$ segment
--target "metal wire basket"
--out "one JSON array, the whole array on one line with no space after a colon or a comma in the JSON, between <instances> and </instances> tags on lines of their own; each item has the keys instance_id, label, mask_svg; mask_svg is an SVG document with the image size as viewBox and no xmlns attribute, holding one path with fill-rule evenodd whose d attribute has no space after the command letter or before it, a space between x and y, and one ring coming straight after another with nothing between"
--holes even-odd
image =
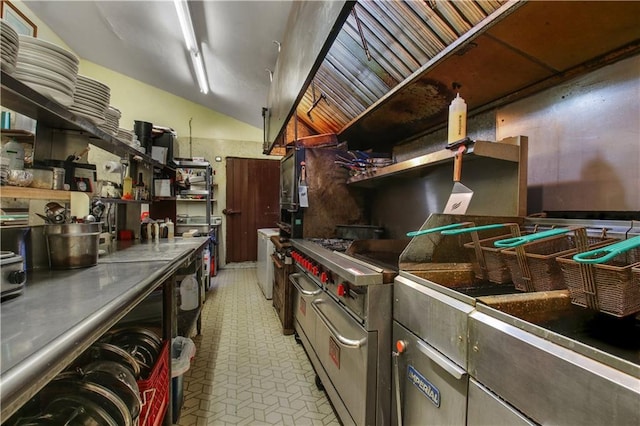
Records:
<instances>
[{"instance_id":1,"label":"metal wire basket","mask_svg":"<svg viewBox=\"0 0 640 426\"><path fill-rule=\"evenodd\" d=\"M472 241L463 244L463 247L469 252L470 260L475 277L480 280L489 281L498 284L503 284L511 282L511 276L508 268L503 259L499 254L500 250L493 245L494 241L502 240L511 237L521 236L518 223L504 223L502 224L492 224L442 231L442 235L451 235L470 234ZM502 228L506 228L510 230L510 234L507 234L480 239L478 233L493 230L495 236L495 230L502 230Z\"/></svg>"},{"instance_id":2,"label":"metal wire basket","mask_svg":"<svg viewBox=\"0 0 640 426\"><path fill-rule=\"evenodd\" d=\"M640 312L640 247L635 247L611 257L608 261L598 264L592 264L584 263L574 260L574 255L567 255L559 257L557 261L561 267L564 279L569 292L572 303L618 317L623 317ZM599 246L594 249L606 249L617 245L608 243Z\"/></svg>"},{"instance_id":3,"label":"metal wire basket","mask_svg":"<svg viewBox=\"0 0 640 426\"><path fill-rule=\"evenodd\" d=\"M561 268L556 261L557 257L588 250L598 244L616 241L602 236L587 236L584 228L567 228L560 230L545 231L545 233L532 234L523 238L538 236L542 238L500 251L510 271L512 280L516 289L524 292L562 290L567 288L564 279ZM543 238L546 232L549 232L549 237Z\"/></svg>"}]
</instances>

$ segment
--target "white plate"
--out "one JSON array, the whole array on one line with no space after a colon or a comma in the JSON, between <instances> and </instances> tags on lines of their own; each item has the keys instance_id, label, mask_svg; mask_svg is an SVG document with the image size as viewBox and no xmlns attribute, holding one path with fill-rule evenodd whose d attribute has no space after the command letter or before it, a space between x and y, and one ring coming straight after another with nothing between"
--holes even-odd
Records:
<instances>
[{"instance_id":1,"label":"white plate","mask_svg":"<svg viewBox=\"0 0 640 426\"><path fill-rule=\"evenodd\" d=\"M94 124L99 125L104 124L104 117L102 117L98 115L92 114L85 111L71 110L73 109L69 108L73 113L79 116L86 118L94 123Z\"/></svg>"},{"instance_id":2,"label":"white plate","mask_svg":"<svg viewBox=\"0 0 640 426\"><path fill-rule=\"evenodd\" d=\"M27 65L37 67L40 69L49 71L57 74L64 78L68 81L72 83L75 91L76 83L76 75L66 68L44 61L40 59L35 59L30 57L26 57L23 55L19 55L17 59L17 64L22 65Z\"/></svg>"},{"instance_id":3,"label":"white plate","mask_svg":"<svg viewBox=\"0 0 640 426\"><path fill-rule=\"evenodd\" d=\"M26 84L31 83L36 84L40 86L45 86L50 89L52 89L65 95L71 98L71 102L67 106L71 105L73 101L73 92L69 90L65 87L57 84L48 79L33 75L29 74L21 74L16 71L14 73L14 77L22 82Z\"/></svg>"},{"instance_id":4,"label":"white plate","mask_svg":"<svg viewBox=\"0 0 640 426\"><path fill-rule=\"evenodd\" d=\"M75 95L79 98L85 100L91 100L102 105L107 108L109 104L109 97L107 97L103 94L97 94L94 92L89 92L85 89L77 86L76 87Z\"/></svg>"},{"instance_id":5,"label":"white plate","mask_svg":"<svg viewBox=\"0 0 640 426\"><path fill-rule=\"evenodd\" d=\"M0 68L6 72L7 73L12 75L15 70L15 65L10 63L11 62L5 61L4 60L0 62Z\"/></svg>"},{"instance_id":6,"label":"white plate","mask_svg":"<svg viewBox=\"0 0 640 426\"><path fill-rule=\"evenodd\" d=\"M68 107L72 104L73 100L72 96L50 87L33 82L25 81L24 83L39 93L59 103L64 106Z\"/></svg>"},{"instance_id":7,"label":"white plate","mask_svg":"<svg viewBox=\"0 0 640 426\"><path fill-rule=\"evenodd\" d=\"M72 80L68 77L51 70L26 63L22 62L18 60L16 64L16 68L18 73L25 75L29 74L33 76L36 76L44 78L56 83L69 89L72 94L75 90L75 85Z\"/></svg>"},{"instance_id":8,"label":"white plate","mask_svg":"<svg viewBox=\"0 0 640 426\"><path fill-rule=\"evenodd\" d=\"M18 46L10 43L7 43L6 40L2 39L1 42L2 50L9 52L10 52L17 55L18 51Z\"/></svg>"},{"instance_id":9,"label":"white plate","mask_svg":"<svg viewBox=\"0 0 640 426\"><path fill-rule=\"evenodd\" d=\"M77 80L78 67L73 65L66 61L59 60L55 58L45 55L40 55L31 51L26 51L21 48L18 52L18 57L22 60L26 62L37 62L41 66L58 70L58 69L67 73L73 75L74 81Z\"/></svg>"},{"instance_id":10,"label":"white plate","mask_svg":"<svg viewBox=\"0 0 640 426\"><path fill-rule=\"evenodd\" d=\"M110 93L110 87L107 85L99 81L83 75L79 75L78 80L83 84L96 89L96 90L100 90L106 92L106 93Z\"/></svg>"},{"instance_id":11,"label":"white plate","mask_svg":"<svg viewBox=\"0 0 640 426\"><path fill-rule=\"evenodd\" d=\"M105 102L108 107L110 98L110 93L106 93L95 90L87 87L77 83L76 87L76 91L80 93L83 96L93 99L99 99Z\"/></svg>"},{"instance_id":12,"label":"white plate","mask_svg":"<svg viewBox=\"0 0 640 426\"><path fill-rule=\"evenodd\" d=\"M108 103L104 99L88 96L80 90L76 90L74 94L74 99L78 102L96 106L106 111L108 108Z\"/></svg>"},{"instance_id":13,"label":"white plate","mask_svg":"<svg viewBox=\"0 0 640 426\"><path fill-rule=\"evenodd\" d=\"M105 108L98 106L94 104L90 104L79 101L75 98L74 97L74 102L72 105L73 108L86 111L87 112L95 114L102 116L103 120L105 117Z\"/></svg>"},{"instance_id":14,"label":"white plate","mask_svg":"<svg viewBox=\"0 0 640 426\"><path fill-rule=\"evenodd\" d=\"M0 19L0 30L2 34L2 37L6 37L8 39L12 40L17 44L19 40L19 37L17 32L13 27L13 26L3 19Z\"/></svg>"},{"instance_id":15,"label":"white plate","mask_svg":"<svg viewBox=\"0 0 640 426\"><path fill-rule=\"evenodd\" d=\"M47 50L29 45L21 44L19 47L19 54L24 53L28 53L40 57L44 57L50 60L62 63L72 68L77 69L79 65L75 62L69 59L69 58L54 51Z\"/></svg>"},{"instance_id":16,"label":"white plate","mask_svg":"<svg viewBox=\"0 0 640 426\"><path fill-rule=\"evenodd\" d=\"M47 41L24 35L19 35L19 41L20 45L26 44L27 45L37 46L42 49L45 50L53 51L68 58L73 62L77 64L80 62L77 56L61 47Z\"/></svg>"}]
</instances>

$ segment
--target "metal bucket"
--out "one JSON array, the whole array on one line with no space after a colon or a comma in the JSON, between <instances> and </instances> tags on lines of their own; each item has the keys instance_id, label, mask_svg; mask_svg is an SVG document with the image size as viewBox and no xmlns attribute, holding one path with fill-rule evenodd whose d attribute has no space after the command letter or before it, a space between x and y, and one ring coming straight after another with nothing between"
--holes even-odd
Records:
<instances>
[{"instance_id":1,"label":"metal bucket","mask_svg":"<svg viewBox=\"0 0 640 426\"><path fill-rule=\"evenodd\" d=\"M97 265L98 255L99 238L102 227L102 223L96 222L93 223L51 224L45 225L44 232L46 239L50 269L73 269Z\"/></svg>"}]
</instances>

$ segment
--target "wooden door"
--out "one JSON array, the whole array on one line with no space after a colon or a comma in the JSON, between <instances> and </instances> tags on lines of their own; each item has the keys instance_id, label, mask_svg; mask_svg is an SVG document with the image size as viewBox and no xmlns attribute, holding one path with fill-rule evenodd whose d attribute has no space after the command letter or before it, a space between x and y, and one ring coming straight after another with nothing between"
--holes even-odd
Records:
<instances>
[{"instance_id":1,"label":"wooden door","mask_svg":"<svg viewBox=\"0 0 640 426\"><path fill-rule=\"evenodd\" d=\"M226 263L236 262L257 261L257 229L275 227L279 219L279 161L270 160L235 158L227 158L226 167L227 180L226 193L227 204L223 212L226 216Z\"/></svg>"}]
</instances>

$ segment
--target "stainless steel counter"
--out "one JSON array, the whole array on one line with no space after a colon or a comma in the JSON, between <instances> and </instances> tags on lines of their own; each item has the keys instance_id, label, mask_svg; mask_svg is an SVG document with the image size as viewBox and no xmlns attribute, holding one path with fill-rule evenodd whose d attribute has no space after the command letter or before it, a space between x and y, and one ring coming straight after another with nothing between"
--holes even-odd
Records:
<instances>
[{"instance_id":1,"label":"stainless steel counter","mask_svg":"<svg viewBox=\"0 0 640 426\"><path fill-rule=\"evenodd\" d=\"M117 263L132 263L154 261L173 261L182 256L184 261L189 253L185 253L186 250L193 254L197 249L202 248L207 241L207 237L179 238L170 241L166 239L141 241L117 241L113 243L111 252L99 257L98 264Z\"/></svg>"},{"instance_id":2,"label":"stainless steel counter","mask_svg":"<svg viewBox=\"0 0 640 426\"><path fill-rule=\"evenodd\" d=\"M206 243L207 238L191 238L171 241L163 240L158 243L134 243L125 248L122 244L115 246L118 250L101 258L97 266L82 269L54 271L34 271L29 274L28 283L23 294L14 299L3 302L0 308L0 386L2 390L0 399L1 417L5 420L12 414L74 359L168 278L186 261Z\"/></svg>"}]
</instances>

